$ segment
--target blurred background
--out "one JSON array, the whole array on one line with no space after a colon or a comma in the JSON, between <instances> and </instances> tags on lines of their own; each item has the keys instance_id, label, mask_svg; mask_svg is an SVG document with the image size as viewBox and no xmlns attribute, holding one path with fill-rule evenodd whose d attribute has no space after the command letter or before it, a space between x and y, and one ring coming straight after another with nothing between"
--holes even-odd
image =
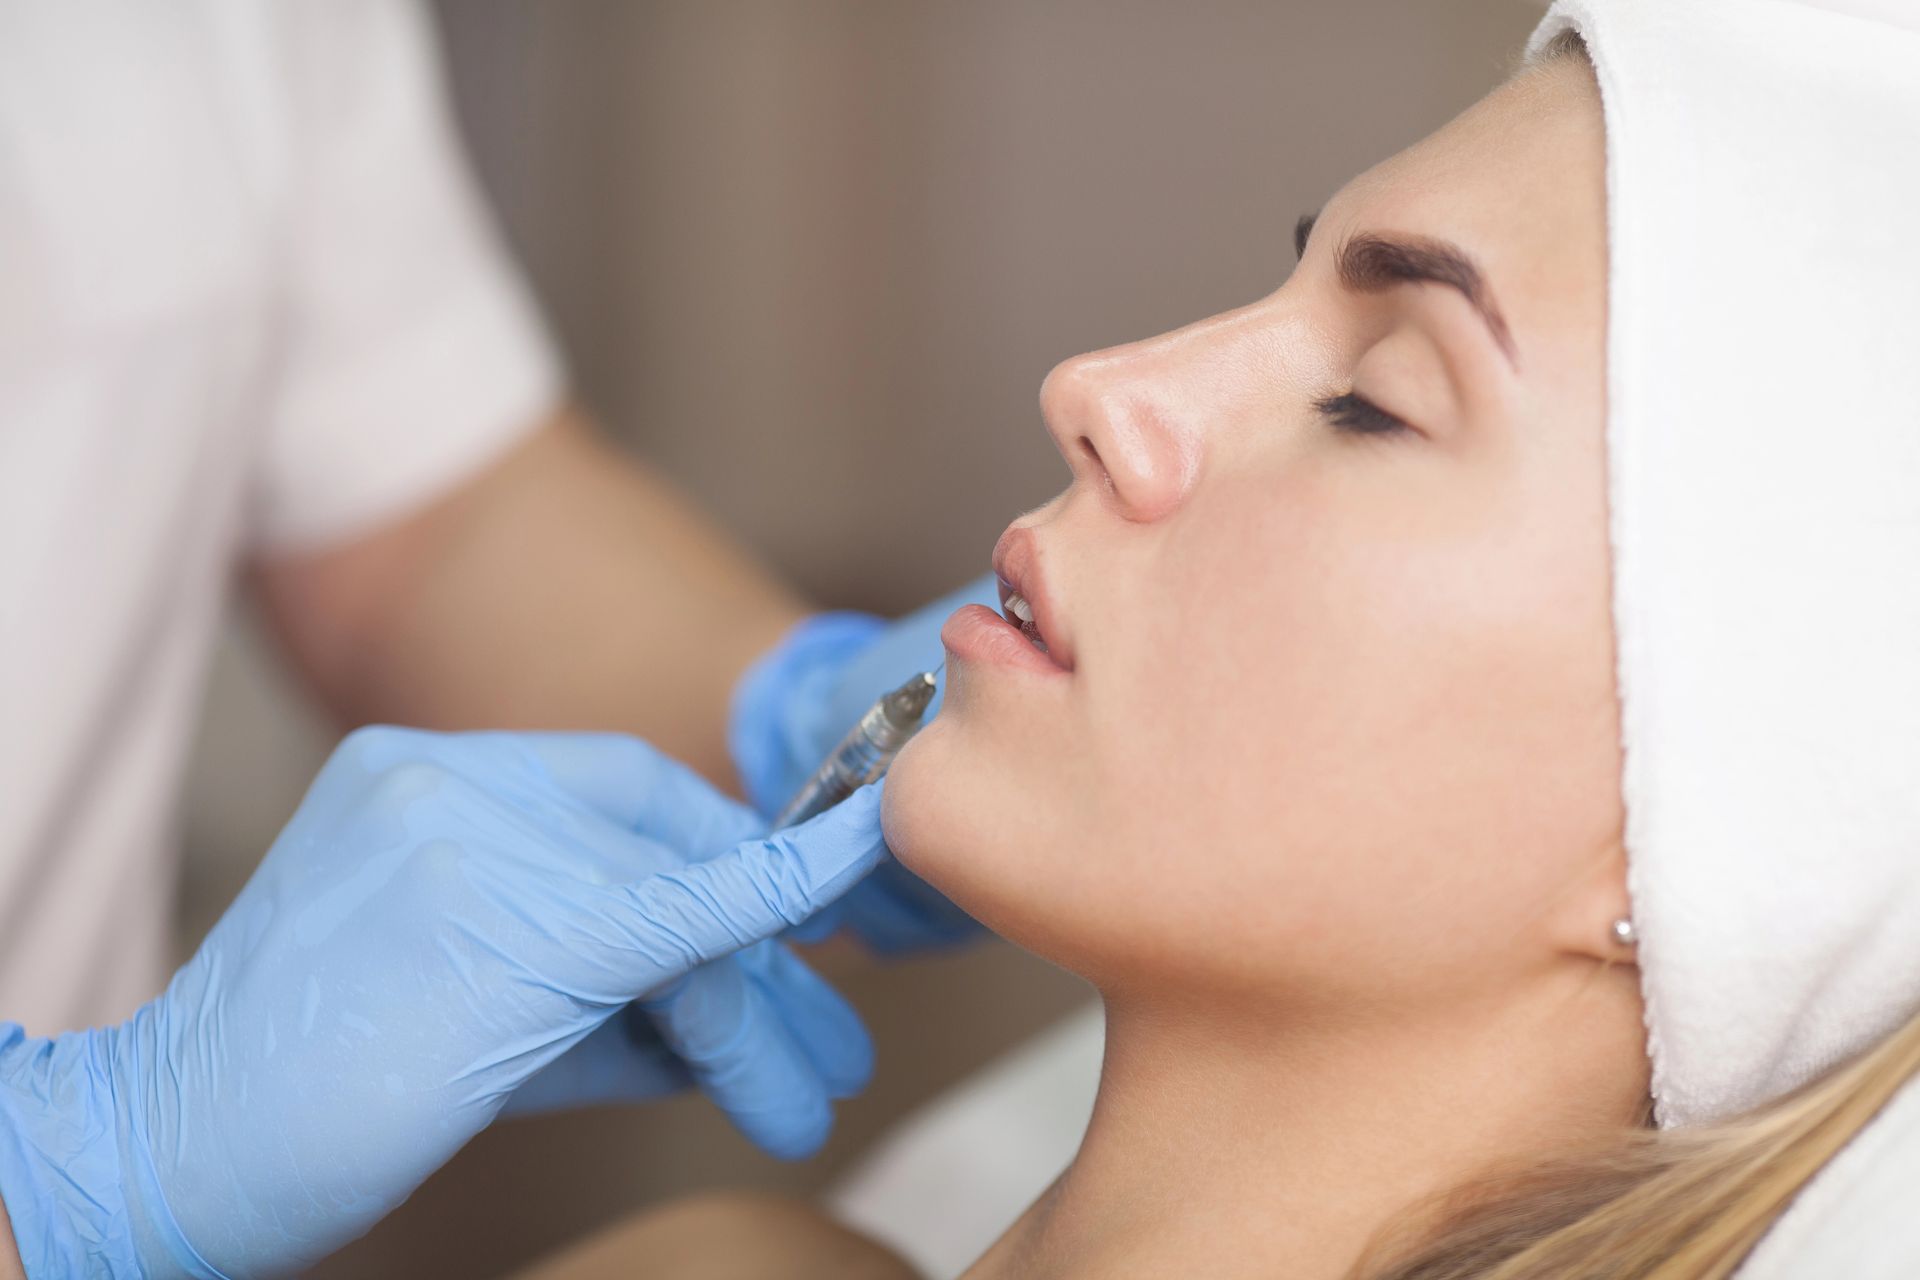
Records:
<instances>
[{"instance_id":1,"label":"blurred background","mask_svg":"<svg viewBox=\"0 0 1920 1280\"><path fill-rule=\"evenodd\" d=\"M1352 175L1439 125L1503 77L1542 6L1525 0L439 0L449 86L474 165L567 353L579 397L620 441L651 460L822 605L899 612L986 570L992 541L1009 518L1051 496L1068 476L1041 429L1035 399L1044 373L1062 357L1159 332L1265 295L1290 270L1292 223ZM326 1276L498 1275L635 1208L687 1190L740 1185L812 1193L842 1171L894 1120L1088 998L1081 983L1000 943L880 969L838 949L816 958L869 1017L880 1071L870 1093L844 1106L833 1143L819 1160L787 1167L760 1155L699 1101L516 1122L484 1135L388 1221L317 1273ZM292 810L335 734L292 694L243 613L232 619L212 684L189 793L182 954L223 909Z\"/></svg>"}]
</instances>

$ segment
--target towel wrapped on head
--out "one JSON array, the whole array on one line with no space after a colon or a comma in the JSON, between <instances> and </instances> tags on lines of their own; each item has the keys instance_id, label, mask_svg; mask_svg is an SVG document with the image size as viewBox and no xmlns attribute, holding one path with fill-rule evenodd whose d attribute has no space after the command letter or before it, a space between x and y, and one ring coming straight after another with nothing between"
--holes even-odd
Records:
<instances>
[{"instance_id":1,"label":"towel wrapped on head","mask_svg":"<svg viewBox=\"0 0 1920 1280\"><path fill-rule=\"evenodd\" d=\"M1920 1011L1920 0L1558 0L1528 45L1535 57L1568 27L1582 33L1596 68L1606 117L1609 218L1608 455L1627 850L1658 1122L1665 1128L1722 1120L1771 1100L1869 1048ZM1824 1274L1842 1235L1871 1234L1873 1167L1920 1196L1920 1086L1913 1086L1792 1210L1748 1269L1769 1276ZM1910 1274L1920 1274L1920 1213L1878 1225L1908 1239ZM1848 1206L1845 1230L1821 1231L1821 1204ZM1782 1261L1786 1248L1804 1249L1809 1271Z\"/></svg>"}]
</instances>

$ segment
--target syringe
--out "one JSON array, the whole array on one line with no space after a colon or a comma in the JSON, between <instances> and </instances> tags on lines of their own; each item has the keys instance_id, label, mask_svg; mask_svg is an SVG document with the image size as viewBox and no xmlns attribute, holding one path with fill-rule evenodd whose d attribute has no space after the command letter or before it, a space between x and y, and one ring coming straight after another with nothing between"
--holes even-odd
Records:
<instances>
[{"instance_id":1,"label":"syringe","mask_svg":"<svg viewBox=\"0 0 1920 1280\"><path fill-rule=\"evenodd\" d=\"M919 728L937 687L935 672L922 672L895 690L881 697L830 753L828 757L773 820L775 830L803 822L840 802L860 787L883 776L899 751Z\"/></svg>"}]
</instances>

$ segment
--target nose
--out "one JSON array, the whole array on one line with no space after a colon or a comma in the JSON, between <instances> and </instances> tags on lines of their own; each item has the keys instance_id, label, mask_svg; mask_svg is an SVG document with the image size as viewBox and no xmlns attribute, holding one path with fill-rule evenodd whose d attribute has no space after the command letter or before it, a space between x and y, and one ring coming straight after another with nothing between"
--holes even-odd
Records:
<instances>
[{"instance_id":1,"label":"nose","mask_svg":"<svg viewBox=\"0 0 1920 1280\"><path fill-rule=\"evenodd\" d=\"M1143 523L1163 519L1181 506L1199 472L1203 445L1197 413L1181 403L1178 380L1148 343L1077 356L1056 366L1042 384L1041 405L1046 427L1074 473L1075 482L1109 493L1126 519Z\"/></svg>"}]
</instances>

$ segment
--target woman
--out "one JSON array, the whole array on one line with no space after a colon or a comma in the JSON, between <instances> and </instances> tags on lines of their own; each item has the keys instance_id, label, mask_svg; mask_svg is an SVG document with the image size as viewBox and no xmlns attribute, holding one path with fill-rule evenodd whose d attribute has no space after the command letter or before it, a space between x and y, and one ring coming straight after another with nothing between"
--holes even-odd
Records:
<instances>
[{"instance_id":1,"label":"woman","mask_svg":"<svg viewBox=\"0 0 1920 1280\"><path fill-rule=\"evenodd\" d=\"M1600 101L1583 61L1564 57L1503 87L1437 134L1351 183L1300 229L1300 263L1286 286L1262 302L1157 339L1068 361L1043 389L1046 424L1075 471L1067 493L1011 527L994 556L1026 635L977 606L950 621L947 707L897 763L887 791L888 842L902 860L998 932L1094 981L1107 1003L1108 1053L1095 1114L1074 1164L976 1268L982 1275L1231 1275L1258 1257L1271 1275L1341 1276L1391 1217L1501 1157L1548 1156L1639 1122L1649 1085L1633 956L1609 931L1627 912L1603 474L1605 199Z\"/></svg>"},{"instance_id":2,"label":"woman","mask_svg":"<svg viewBox=\"0 0 1920 1280\"><path fill-rule=\"evenodd\" d=\"M1769 81L1768 41L1823 73L1858 39L1871 83L1913 31L1781 4L1743 29L1725 12L1625 0L1555 7L1526 70L1438 133L1350 183L1298 231L1299 267L1270 298L1166 336L1068 361L1042 391L1047 426L1075 473L1066 494L1012 525L995 550L1006 616L972 605L950 619L947 705L894 766L885 829L898 858L995 930L1094 981L1107 1003L1108 1050L1094 1117L1072 1165L968 1274L972 1276L1713 1277L1731 1274L1797 1193L1920 1065L1913 792L1920 612L1912 577L1868 577L1920 545L1910 496L1920 460L1875 399L1920 382L1909 358L1864 388L1855 373L1914 338L1912 314L1876 306L1919 279L1920 257L1884 232L1861 274L1841 246L1810 267L1774 264L1779 315L1732 311L1745 242L1726 224L1726 254L1693 233L1746 151L1686 153L1687 116L1664 142L1647 127L1661 69L1724 42L1748 89ZM1784 530L1754 499L1799 482L1819 521ZM1888 137L1920 137L1920 112L1867 97ZM1826 378L1840 381L1831 422L1797 414ZM1857 308L1841 315L1793 309L1835 287ZM1791 663L1841 653L1865 669L1819 673ZM1807 350L1804 371L1732 363ZM1798 421L1828 434L1798 451L1784 432ZM1803 733L1825 753L1809 767L1791 751ZM1837 133L1841 182L1861 168ZM1885 188L1911 214L1912 178ZM1740 699L1781 715L1749 725Z\"/></svg>"}]
</instances>

